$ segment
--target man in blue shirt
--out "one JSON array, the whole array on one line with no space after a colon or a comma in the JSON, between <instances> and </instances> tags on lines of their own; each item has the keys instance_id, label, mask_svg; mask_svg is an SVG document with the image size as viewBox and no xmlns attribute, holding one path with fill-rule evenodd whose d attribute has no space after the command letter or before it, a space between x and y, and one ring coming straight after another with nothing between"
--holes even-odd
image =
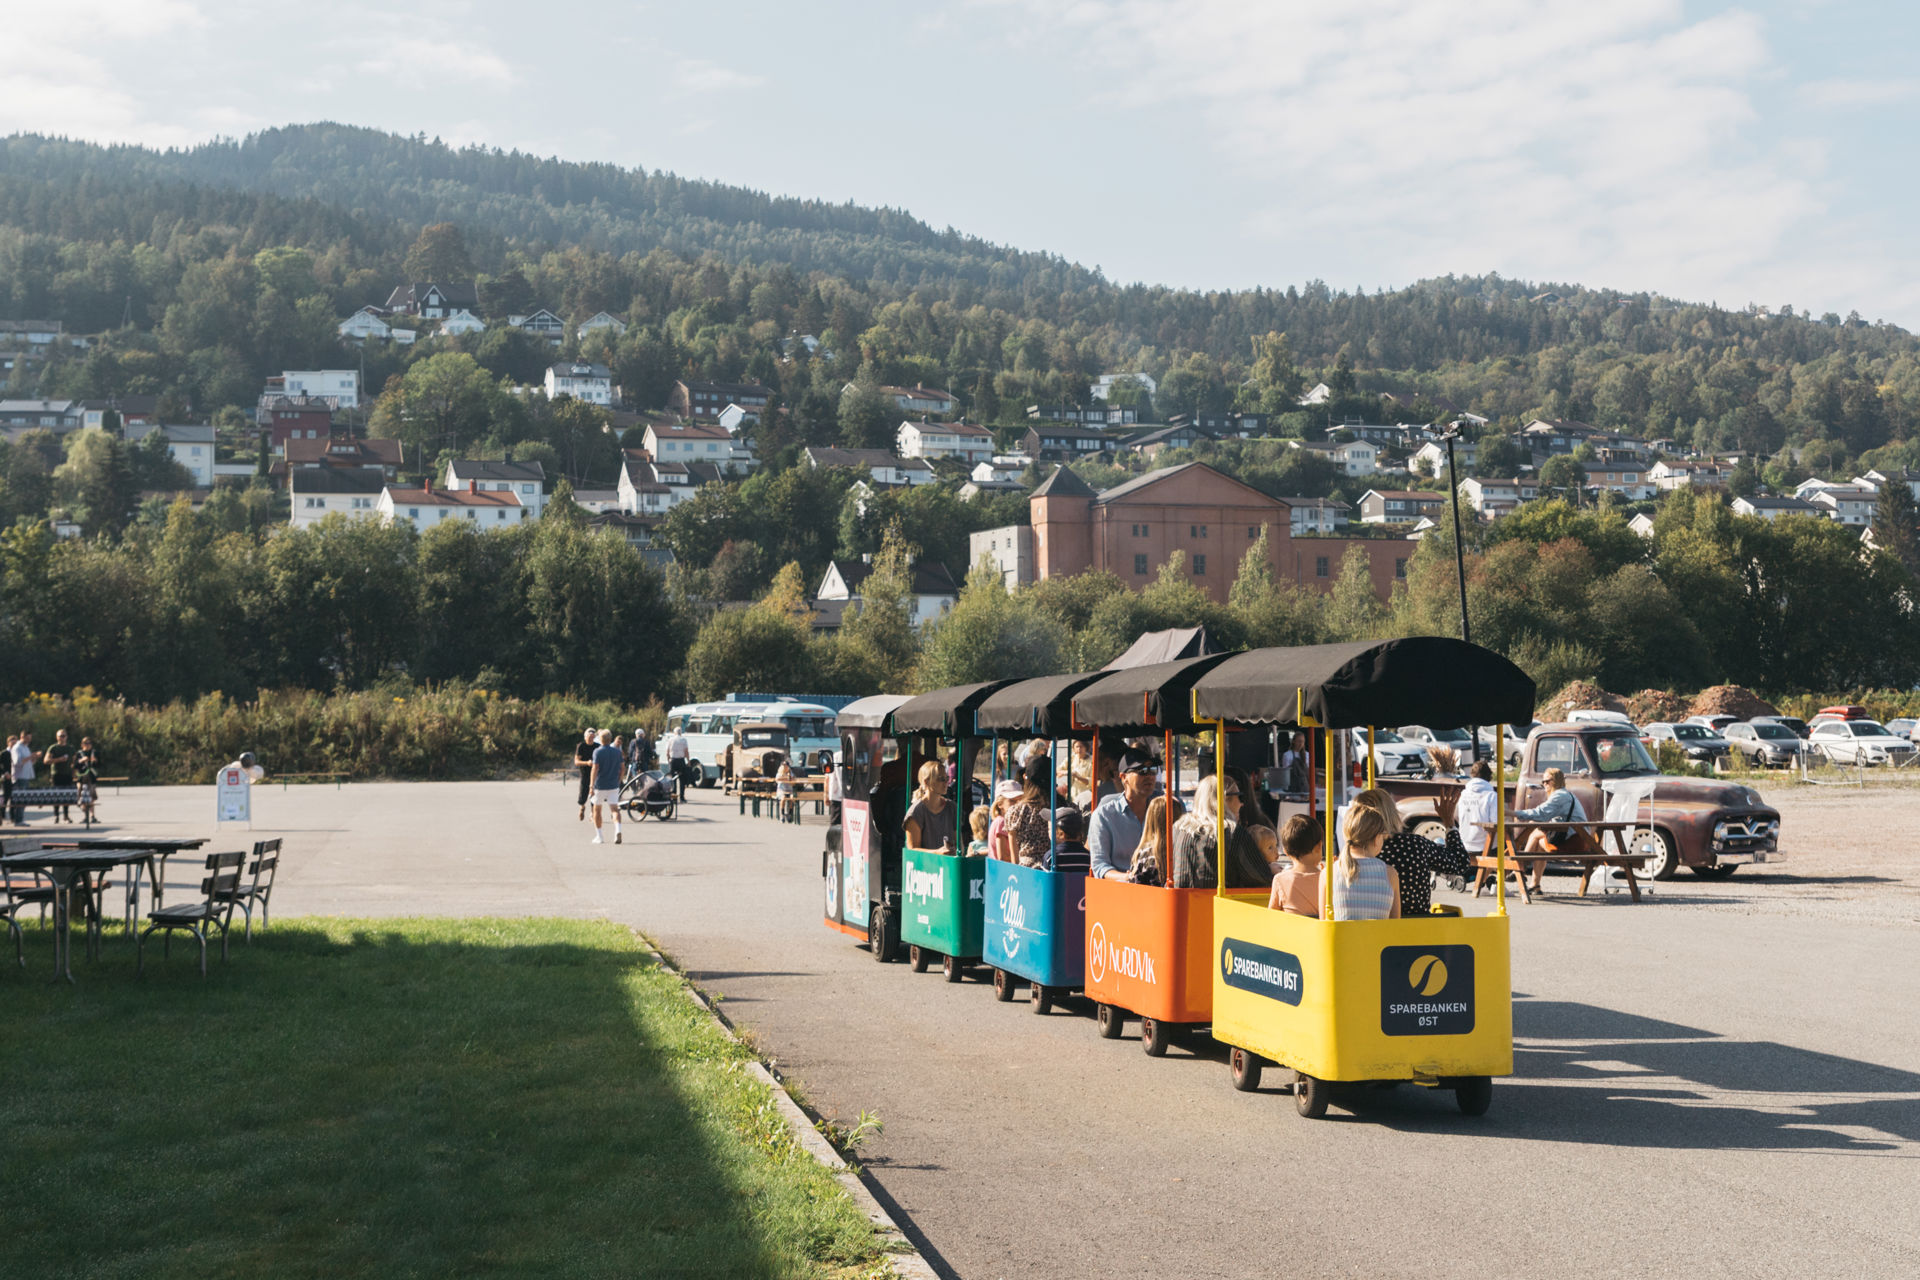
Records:
<instances>
[{"instance_id":1,"label":"man in blue shirt","mask_svg":"<svg viewBox=\"0 0 1920 1280\"><path fill-rule=\"evenodd\" d=\"M1121 757L1117 773L1120 791L1101 800L1094 809L1089 831L1090 872L1095 878L1130 879L1134 852L1141 838L1147 806L1159 790L1155 778L1156 768L1152 759L1142 754L1129 752Z\"/></svg>"},{"instance_id":2,"label":"man in blue shirt","mask_svg":"<svg viewBox=\"0 0 1920 1280\"><path fill-rule=\"evenodd\" d=\"M608 806L612 814L615 845L622 842L620 799L620 788L625 762L623 752L613 744L613 736L610 730L602 729L597 736L598 745L591 755L591 772L593 819L595 833L591 843L602 844L602 805Z\"/></svg>"}]
</instances>

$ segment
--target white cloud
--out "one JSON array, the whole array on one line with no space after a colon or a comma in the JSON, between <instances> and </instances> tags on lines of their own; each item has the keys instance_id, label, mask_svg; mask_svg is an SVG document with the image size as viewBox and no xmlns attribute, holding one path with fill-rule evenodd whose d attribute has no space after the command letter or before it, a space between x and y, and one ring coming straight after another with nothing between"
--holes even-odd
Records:
<instances>
[{"instance_id":1,"label":"white cloud","mask_svg":"<svg viewBox=\"0 0 1920 1280\"><path fill-rule=\"evenodd\" d=\"M1810 105L1822 108L1853 108L1889 105L1910 100L1920 93L1920 80L1904 78L1879 80L1833 79L1812 81L1799 86L1800 97Z\"/></svg>"},{"instance_id":2,"label":"white cloud","mask_svg":"<svg viewBox=\"0 0 1920 1280\"><path fill-rule=\"evenodd\" d=\"M670 82L674 88L688 92L727 93L744 92L757 89L768 83L764 77L697 58L679 61L670 75Z\"/></svg>"},{"instance_id":3,"label":"white cloud","mask_svg":"<svg viewBox=\"0 0 1920 1280\"><path fill-rule=\"evenodd\" d=\"M357 62L356 70L384 78L397 87L421 83L437 83L449 80L486 86L503 87L513 84L518 78L506 59L482 45L449 35L441 36L418 34L390 36L379 41L376 53Z\"/></svg>"},{"instance_id":4,"label":"white cloud","mask_svg":"<svg viewBox=\"0 0 1920 1280\"><path fill-rule=\"evenodd\" d=\"M36 131L89 139L146 141L161 145L184 144L205 136L206 130L177 121L155 126L124 74L109 61L109 56L207 25L201 9L186 0L64 0L59 4L11 6L6 16L8 50L5 70L0 68L0 132Z\"/></svg>"},{"instance_id":5,"label":"white cloud","mask_svg":"<svg viewBox=\"0 0 1920 1280\"><path fill-rule=\"evenodd\" d=\"M1250 239L1286 246L1292 260L1324 263L1326 277L1392 284L1450 271L1483 271L1656 290L1739 303L1801 286L1869 286L1873 261L1865 245L1822 244L1808 257L1791 253L1828 204L1807 149L1761 137L1755 98L1779 72L1758 16L1736 8L1697 18L1676 0L1356 0L1340 3L1210 0L975 0L1010 23L1007 38L1020 46L1070 46L1112 86L1099 109L1193 114L1241 200L1259 205L1243 222ZM1875 291L1885 298L1884 261Z\"/></svg>"}]
</instances>

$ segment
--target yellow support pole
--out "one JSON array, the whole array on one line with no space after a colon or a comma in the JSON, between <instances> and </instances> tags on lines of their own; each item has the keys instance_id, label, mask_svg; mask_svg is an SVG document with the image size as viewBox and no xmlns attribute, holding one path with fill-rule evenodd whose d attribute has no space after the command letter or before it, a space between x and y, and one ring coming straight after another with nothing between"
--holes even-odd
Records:
<instances>
[{"instance_id":1,"label":"yellow support pole","mask_svg":"<svg viewBox=\"0 0 1920 1280\"><path fill-rule=\"evenodd\" d=\"M1224 719L1215 721L1216 784L1216 897L1224 897L1227 862L1225 827L1225 743L1226 735Z\"/></svg>"},{"instance_id":2,"label":"yellow support pole","mask_svg":"<svg viewBox=\"0 0 1920 1280\"><path fill-rule=\"evenodd\" d=\"M1332 917L1332 869L1335 851L1334 834L1336 748L1337 736L1333 730L1325 730L1324 735L1326 761L1325 774L1326 799L1324 809L1323 867L1321 900L1322 904L1322 918L1330 921Z\"/></svg>"},{"instance_id":3,"label":"yellow support pole","mask_svg":"<svg viewBox=\"0 0 1920 1280\"><path fill-rule=\"evenodd\" d=\"M1505 884L1506 806L1504 733L1505 725L1496 726L1495 740L1496 748L1496 826L1493 835L1496 847L1496 910L1494 915L1506 916Z\"/></svg>"},{"instance_id":4,"label":"yellow support pole","mask_svg":"<svg viewBox=\"0 0 1920 1280\"><path fill-rule=\"evenodd\" d=\"M1367 745L1366 784L1369 789L1373 789L1376 785L1376 778L1375 774L1376 762L1375 750L1376 744L1375 727L1370 725L1367 728Z\"/></svg>"}]
</instances>

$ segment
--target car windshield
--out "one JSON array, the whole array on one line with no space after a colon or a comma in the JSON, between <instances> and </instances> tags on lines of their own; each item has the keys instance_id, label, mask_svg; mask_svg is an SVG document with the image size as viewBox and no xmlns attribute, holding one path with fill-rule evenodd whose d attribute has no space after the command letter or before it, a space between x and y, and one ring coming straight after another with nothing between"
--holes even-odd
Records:
<instances>
[{"instance_id":1,"label":"car windshield","mask_svg":"<svg viewBox=\"0 0 1920 1280\"><path fill-rule=\"evenodd\" d=\"M1374 741L1376 745L1381 744L1401 743L1405 741L1396 733L1383 729L1374 731Z\"/></svg>"},{"instance_id":2,"label":"car windshield","mask_svg":"<svg viewBox=\"0 0 1920 1280\"><path fill-rule=\"evenodd\" d=\"M1436 742L1452 744L1467 744L1471 741L1470 737L1464 729L1437 729L1431 731L1433 737Z\"/></svg>"},{"instance_id":3,"label":"car windshield","mask_svg":"<svg viewBox=\"0 0 1920 1280\"><path fill-rule=\"evenodd\" d=\"M1610 775L1644 773L1648 774L1657 773L1658 769L1637 737L1623 733L1599 738L1592 743L1601 774Z\"/></svg>"},{"instance_id":4,"label":"car windshield","mask_svg":"<svg viewBox=\"0 0 1920 1280\"><path fill-rule=\"evenodd\" d=\"M777 746L784 745L784 734L767 731L751 731L743 734L743 745L750 746Z\"/></svg>"},{"instance_id":5,"label":"car windshield","mask_svg":"<svg viewBox=\"0 0 1920 1280\"><path fill-rule=\"evenodd\" d=\"M1893 736L1886 728L1877 722L1867 721L1853 721L1851 723L1855 737Z\"/></svg>"},{"instance_id":6,"label":"car windshield","mask_svg":"<svg viewBox=\"0 0 1920 1280\"><path fill-rule=\"evenodd\" d=\"M1795 735L1783 725L1773 724L1757 724L1750 727L1759 737L1767 739L1797 739Z\"/></svg>"},{"instance_id":7,"label":"car windshield","mask_svg":"<svg viewBox=\"0 0 1920 1280\"><path fill-rule=\"evenodd\" d=\"M1704 739L1714 736L1705 726L1684 723L1673 726L1675 738L1690 740Z\"/></svg>"}]
</instances>

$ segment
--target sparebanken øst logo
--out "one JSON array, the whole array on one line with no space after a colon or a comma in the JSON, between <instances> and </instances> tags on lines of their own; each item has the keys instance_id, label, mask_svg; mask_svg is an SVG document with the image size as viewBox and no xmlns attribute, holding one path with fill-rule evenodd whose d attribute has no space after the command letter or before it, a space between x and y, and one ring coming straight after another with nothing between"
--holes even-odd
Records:
<instances>
[{"instance_id":1,"label":"sparebanken \u00f8st logo","mask_svg":"<svg viewBox=\"0 0 1920 1280\"><path fill-rule=\"evenodd\" d=\"M1472 1032L1475 1024L1474 951L1469 945L1383 947L1381 953L1381 1029L1385 1035L1456 1035Z\"/></svg>"},{"instance_id":2,"label":"sparebanken \u00f8st logo","mask_svg":"<svg viewBox=\"0 0 1920 1280\"><path fill-rule=\"evenodd\" d=\"M1222 943L1220 958L1223 980L1229 986L1295 1006L1300 1003L1303 992L1303 976L1300 961L1292 954L1236 939L1226 938Z\"/></svg>"}]
</instances>

